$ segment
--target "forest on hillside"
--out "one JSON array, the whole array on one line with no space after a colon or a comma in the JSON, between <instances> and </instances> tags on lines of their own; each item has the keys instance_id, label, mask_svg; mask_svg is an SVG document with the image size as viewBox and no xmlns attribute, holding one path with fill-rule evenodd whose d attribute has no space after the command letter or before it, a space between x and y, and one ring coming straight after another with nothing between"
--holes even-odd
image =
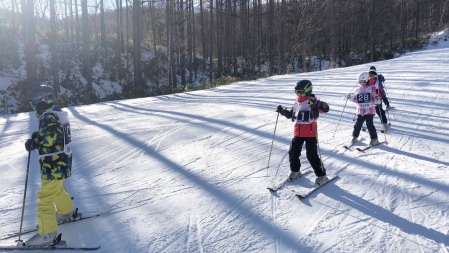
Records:
<instances>
[{"instance_id":1,"label":"forest on hillside","mask_svg":"<svg viewBox=\"0 0 449 253\"><path fill-rule=\"evenodd\" d=\"M15 98L20 106L7 112L14 112L29 110L24 94L35 84L49 83L65 94L62 102L66 105L85 104L103 100L142 97L208 87L234 81L295 72L304 72L346 66L392 58L396 55L419 48L430 33L443 29L449 25L449 0L254 0L165 0L7 0L0 2L0 75L13 76L11 89L1 95ZM97 85L110 81L120 88L110 94L102 95L95 92ZM8 100L2 99L5 108L10 106Z\"/></svg>"}]
</instances>

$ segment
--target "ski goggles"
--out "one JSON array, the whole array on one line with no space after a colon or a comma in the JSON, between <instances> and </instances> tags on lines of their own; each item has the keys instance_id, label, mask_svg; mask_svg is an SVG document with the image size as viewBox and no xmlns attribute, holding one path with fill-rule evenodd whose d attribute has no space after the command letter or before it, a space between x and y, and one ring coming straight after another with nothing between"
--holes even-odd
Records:
<instances>
[{"instance_id":1,"label":"ski goggles","mask_svg":"<svg viewBox=\"0 0 449 253\"><path fill-rule=\"evenodd\" d=\"M301 90L295 90L295 92L297 95L301 95L305 94L305 90L303 89L299 89Z\"/></svg>"},{"instance_id":2,"label":"ski goggles","mask_svg":"<svg viewBox=\"0 0 449 253\"><path fill-rule=\"evenodd\" d=\"M38 109L38 105L42 103L48 103L46 104L55 103L53 95L48 95L41 98L29 102L33 110L37 110Z\"/></svg>"},{"instance_id":3,"label":"ski goggles","mask_svg":"<svg viewBox=\"0 0 449 253\"><path fill-rule=\"evenodd\" d=\"M359 80L358 83L361 84L365 84L368 82L364 80Z\"/></svg>"}]
</instances>

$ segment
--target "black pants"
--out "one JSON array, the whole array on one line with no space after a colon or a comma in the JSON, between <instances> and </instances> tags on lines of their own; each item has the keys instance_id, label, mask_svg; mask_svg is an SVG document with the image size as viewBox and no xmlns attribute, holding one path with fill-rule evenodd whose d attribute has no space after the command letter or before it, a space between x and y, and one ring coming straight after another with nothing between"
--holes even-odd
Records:
<instances>
[{"instance_id":1,"label":"black pants","mask_svg":"<svg viewBox=\"0 0 449 253\"><path fill-rule=\"evenodd\" d=\"M371 140L372 139L378 139L377 133L373 122L374 115L357 115L357 119L355 124L354 127L353 133L353 137L358 137L362 128L364 122L366 121L367 128L369 132Z\"/></svg>"},{"instance_id":2,"label":"black pants","mask_svg":"<svg viewBox=\"0 0 449 253\"><path fill-rule=\"evenodd\" d=\"M383 97L382 98L383 101L387 107L387 110L389 106L389 102L387 97L385 96Z\"/></svg>"},{"instance_id":3,"label":"black pants","mask_svg":"<svg viewBox=\"0 0 449 253\"><path fill-rule=\"evenodd\" d=\"M390 104L389 105L389 101L386 95L385 89L384 91L383 89L382 95L382 99L384 103L387 107L388 108Z\"/></svg>"},{"instance_id":4,"label":"black pants","mask_svg":"<svg viewBox=\"0 0 449 253\"><path fill-rule=\"evenodd\" d=\"M376 113L380 118L381 122L384 124L388 123L385 112L382 107L382 104L379 104L375 106Z\"/></svg>"},{"instance_id":5,"label":"black pants","mask_svg":"<svg viewBox=\"0 0 449 253\"><path fill-rule=\"evenodd\" d=\"M299 158L301 154L302 147L305 141L306 147L306 156L314 171L316 176L322 176L326 175L326 171L321 162L320 158L318 154L317 141L317 137L294 137L292 140L291 145L289 150L289 154L290 170L296 172L300 171L301 164Z\"/></svg>"}]
</instances>

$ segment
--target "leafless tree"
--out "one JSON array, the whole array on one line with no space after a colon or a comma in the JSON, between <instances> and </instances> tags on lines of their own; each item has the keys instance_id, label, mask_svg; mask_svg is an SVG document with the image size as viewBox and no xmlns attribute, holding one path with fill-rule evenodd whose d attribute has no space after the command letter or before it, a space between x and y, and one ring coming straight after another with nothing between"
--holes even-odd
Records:
<instances>
[{"instance_id":1,"label":"leafless tree","mask_svg":"<svg viewBox=\"0 0 449 253\"><path fill-rule=\"evenodd\" d=\"M50 17L51 37L50 41L51 61L51 67L52 79L55 90L55 91L59 93L60 91L59 73L58 54L59 53L57 48L58 46L58 39L57 30L56 17L55 0L50 0Z\"/></svg>"}]
</instances>

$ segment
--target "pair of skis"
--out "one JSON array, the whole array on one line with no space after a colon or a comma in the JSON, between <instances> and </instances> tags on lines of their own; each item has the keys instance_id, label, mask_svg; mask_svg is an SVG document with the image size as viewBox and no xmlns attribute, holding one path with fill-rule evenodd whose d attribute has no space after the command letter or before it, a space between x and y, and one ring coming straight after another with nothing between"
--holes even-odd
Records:
<instances>
[{"instance_id":1,"label":"pair of skis","mask_svg":"<svg viewBox=\"0 0 449 253\"><path fill-rule=\"evenodd\" d=\"M0 245L0 250L8 251L17 250L76 250L89 251L98 250L100 247L100 245L88 246L68 246L64 240L61 240L61 234L59 234L54 245L44 246L29 246L19 243L18 245L14 246L9 245L9 246ZM112 211L108 210L109 211L100 212L89 215L84 216L79 213L73 218L67 221L57 224L60 225L64 225L75 222L96 217L106 214L110 213ZM26 229L21 232L16 232L4 234L0 237L0 240L4 240L19 236L20 233L21 235L30 233L38 231L37 227L32 229Z\"/></svg>"},{"instance_id":2,"label":"pair of skis","mask_svg":"<svg viewBox=\"0 0 449 253\"><path fill-rule=\"evenodd\" d=\"M50 246L0 246L0 250L3 251L27 250L35 250L39 251L44 250L73 250L92 251L97 250L101 247L99 245L97 246L82 246L76 247L61 245L52 245Z\"/></svg>"},{"instance_id":3,"label":"pair of skis","mask_svg":"<svg viewBox=\"0 0 449 253\"><path fill-rule=\"evenodd\" d=\"M323 186L335 179L338 178L338 175L327 175L327 180L319 185L315 185L311 188L307 188L296 192L295 196L301 199L307 198L309 196L314 192ZM272 186L267 187L271 192L275 192L285 187L289 182L293 182L310 173L312 171L307 171L299 176L296 180L292 181L290 181L288 177L284 180Z\"/></svg>"},{"instance_id":4,"label":"pair of skis","mask_svg":"<svg viewBox=\"0 0 449 253\"><path fill-rule=\"evenodd\" d=\"M137 202L133 204L129 205L123 205L124 201L130 200L132 196L143 190L150 188L148 187L145 188L137 189L133 191L128 195L119 201L108 208L107 210L103 211L89 213L88 215L83 215L77 212L77 210L70 220L63 222L57 225L65 225L71 223L105 215L113 214L126 211L140 206L145 205L145 203ZM62 239L59 243L56 241L54 245L37 247L39 246L27 246L20 242L16 246L8 245L0 245L0 251L27 250L69 250L88 251L92 251L100 249L100 245L87 246L83 245L77 246L71 246L66 244ZM0 236L0 241L12 238L17 236L34 232L38 230L37 228L32 228L28 229L24 229L21 233L17 232L7 233ZM62 238L58 236L59 240Z\"/></svg>"},{"instance_id":5,"label":"pair of skis","mask_svg":"<svg viewBox=\"0 0 449 253\"><path fill-rule=\"evenodd\" d=\"M386 141L382 141L384 142L379 142L378 144L366 146L364 147L358 147L355 149L359 151L362 152L375 147L379 145L387 143ZM355 144L353 143L349 145L344 145L343 147L348 150L351 150L351 147Z\"/></svg>"},{"instance_id":6,"label":"pair of skis","mask_svg":"<svg viewBox=\"0 0 449 253\"><path fill-rule=\"evenodd\" d=\"M75 222L100 216L111 212L111 210L109 210L107 211L95 213L88 215L85 216L79 213L78 214L76 217L64 222L58 223L59 226ZM19 234L24 235L24 234L28 234L33 232L37 232L38 228L32 228L30 229L23 229L21 233L19 232L15 232L4 234L0 236L0 241L8 239L19 236Z\"/></svg>"}]
</instances>

